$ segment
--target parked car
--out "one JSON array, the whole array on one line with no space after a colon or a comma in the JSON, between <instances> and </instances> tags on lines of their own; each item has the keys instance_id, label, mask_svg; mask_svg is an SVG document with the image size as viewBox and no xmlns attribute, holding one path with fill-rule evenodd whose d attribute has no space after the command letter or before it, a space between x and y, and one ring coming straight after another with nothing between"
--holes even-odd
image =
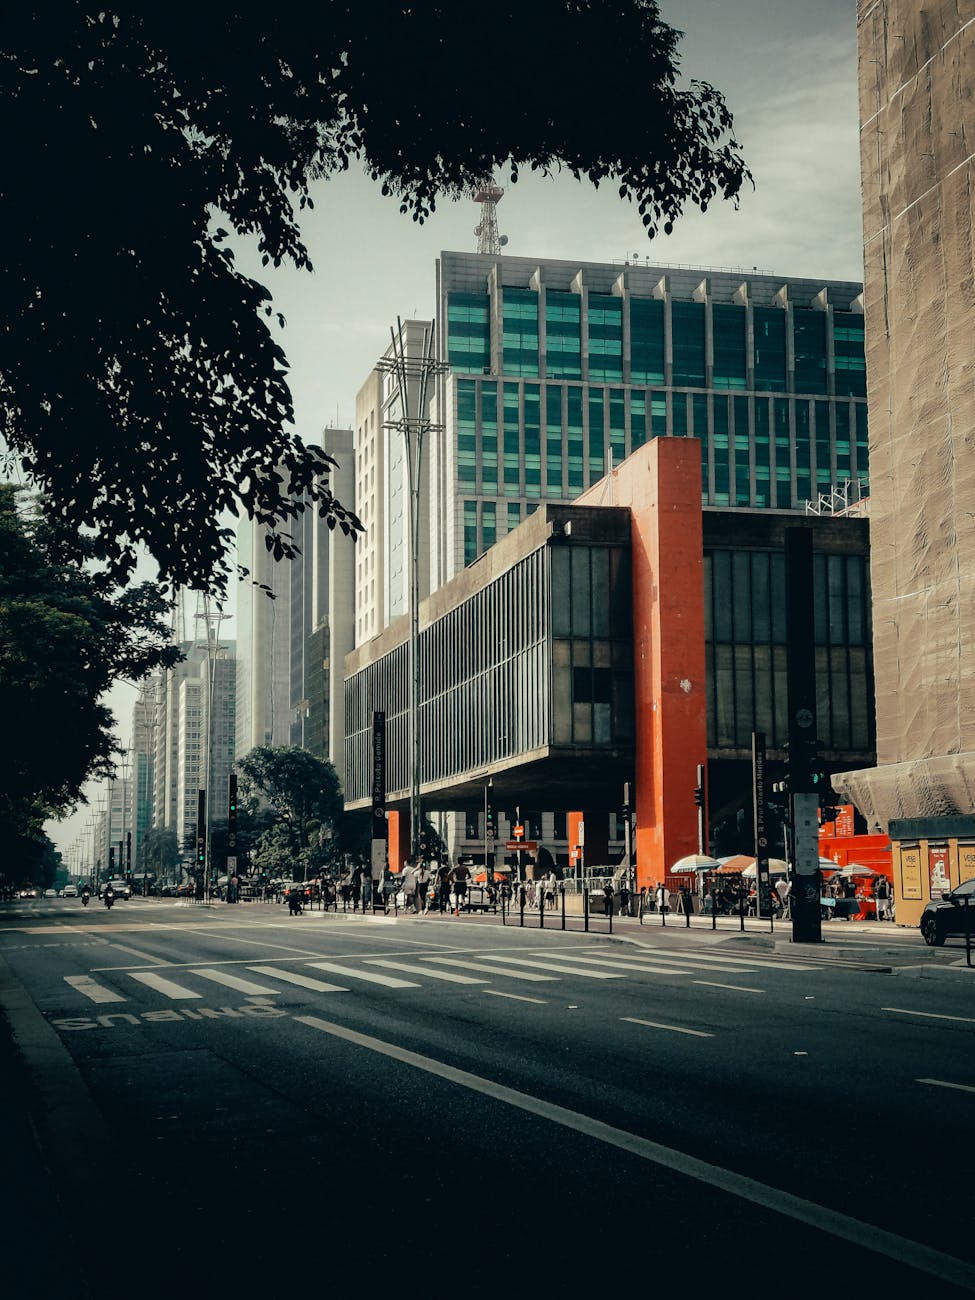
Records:
<instances>
[{"instance_id":1,"label":"parked car","mask_svg":"<svg viewBox=\"0 0 975 1300\"><path fill-rule=\"evenodd\" d=\"M948 891L944 891L940 899L933 899L925 906L920 919L919 928L925 943L931 946L942 946L949 935L964 935L967 924L975 938L975 879L971 879Z\"/></svg>"}]
</instances>

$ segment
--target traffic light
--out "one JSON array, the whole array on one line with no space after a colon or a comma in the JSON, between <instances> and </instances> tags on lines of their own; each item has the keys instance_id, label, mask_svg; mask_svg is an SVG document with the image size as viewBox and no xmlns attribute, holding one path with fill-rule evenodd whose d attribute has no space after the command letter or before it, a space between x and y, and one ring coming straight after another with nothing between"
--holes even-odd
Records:
<instances>
[{"instance_id":1,"label":"traffic light","mask_svg":"<svg viewBox=\"0 0 975 1300\"><path fill-rule=\"evenodd\" d=\"M489 802L485 807L485 838L490 841L495 839L495 830L494 809Z\"/></svg>"},{"instance_id":2,"label":"traffic light","mask_svg":"<svg viewBox=\"0 0 975 1300\"><path fill-rule=\"evenodd\" d=\"M197 866L201 868L205 866L205 841L201 839L197 841L196 852L196 858Z\"/></svg>"},{"instance_id":3,"label":"traffic light","mask_svg":"<svg viewBox=\"0 0 975 1300\"><path fill-rule=\"evenodd\" d=\"M132 840L131 831L126 831L126 859L125 872L127 880L131 880L132 874Z\"/></svg>"}]
</instances>

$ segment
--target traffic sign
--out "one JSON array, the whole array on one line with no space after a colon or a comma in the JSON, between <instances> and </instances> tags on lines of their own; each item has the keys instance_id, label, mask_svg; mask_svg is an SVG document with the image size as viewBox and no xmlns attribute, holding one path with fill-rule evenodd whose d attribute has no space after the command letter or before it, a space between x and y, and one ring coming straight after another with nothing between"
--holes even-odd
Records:
<instances>
[{"instance_id":1,"label":"traffic sign","mask_svg":"<svg viewBox=\"0 0 975 1300\"><path fill-rule=\"evenodd\" d=\"M524 824L517 824L513 826L512 831L514 837L519 840L523 839L525 831Z\"/></svg>"},{"instance_id":2,"label":"traffic sign","mask_svg":"<svg viewBox=\"0 0 975 1300\"><path fill-rule=\"evenodd\" d=\"M516 839L506 841L505 847L506 851L515 851L519 850L528 851L535 851L538 847L538 842L533 840L524 840Z\"/></svg>"}]
</instances>

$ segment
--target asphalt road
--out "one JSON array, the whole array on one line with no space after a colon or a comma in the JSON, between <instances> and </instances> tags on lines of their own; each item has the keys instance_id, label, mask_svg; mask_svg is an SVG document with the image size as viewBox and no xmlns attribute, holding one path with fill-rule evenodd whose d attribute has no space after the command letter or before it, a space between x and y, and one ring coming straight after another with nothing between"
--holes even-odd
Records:
<instances>
[{"instance_id":1,"label":"asphalt road","mask_svg":"<svg viewBox=\"0 0 975 1300\"><path fill-rule=\"evenodd\" d=\"M0 908L0 991L22 1059L22 1088L3 1106L28 1201L7 1222L29 1219L15 1250L15 1296L282 1296L324 1286L340 1296L400 1289L410 1296L589 1295L595 1287L677 1285L693 1297L734 1285L760 1296L920 1286L929 1297L975 1290L971 1187L975 1122L975 972L962 969L959 951L927 955L914 935L891 938L882 961L852 934L845 951L813 952L693 930L621 927L613 938L435 918L290 917L272 906L195 908L148 899L83 910L76 900L46 900Z\"/></svg>"}]
</instances>

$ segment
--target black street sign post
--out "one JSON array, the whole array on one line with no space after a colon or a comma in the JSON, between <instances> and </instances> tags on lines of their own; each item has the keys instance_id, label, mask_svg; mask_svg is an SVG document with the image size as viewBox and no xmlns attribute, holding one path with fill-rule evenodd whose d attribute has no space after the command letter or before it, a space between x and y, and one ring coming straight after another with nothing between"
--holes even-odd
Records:
<instances>
[{"instance_id":1,"label":"black street sign post","mask_svg":"<svg viewBox=\"0 0 975 1300\"><path fill-rule=\"evenodd\" d=\"M196 834L196 877L195 892L196 900L201 901L205 896L206 839L206 793L205 789L199 789Z\"/></svg>"},{"instance_id":2,"label":"black street sign post","mask_svg":"<svg viewBox=\"0 0 975 1300\"><path fill-rule=\"evenodd\" d=\"M822 941L821 914L821 875L818 862L818 796L815 792L813 773L817 745L812 532L805 528L786 528L785 533L787 601L786 647L789 720L789 783L790 787L792 872L791 906L793 927L792 942L817 943Z\"/></svg>"},{"instance_id":3,"label":"black street sign post","mask_svg":"<svg viewBox=\"0 0 975 1300\"><path fill-rule=\"evenodd\" d=\"M757 915L761 918L771 917L771 882L769 860L769 846L767 822L766 775L766 740L764 732L752 732L752 763L755 853L756 857L757 892Z\"/></svg>"},{"instance_id":4,"label":"black street sign post","mask_svg":"<svg viewBox=\"0 0 975 1300\"><path fill-rule=\"evenodd\" d=\"M363 894L363 911L371 900L371 894L373 877L384 882L387 848L386 794L386 777L385 712L373 711L372 764L372 803L371 860L368 872L364 871L362 878Z\"/></svg>"}]
</instances>

